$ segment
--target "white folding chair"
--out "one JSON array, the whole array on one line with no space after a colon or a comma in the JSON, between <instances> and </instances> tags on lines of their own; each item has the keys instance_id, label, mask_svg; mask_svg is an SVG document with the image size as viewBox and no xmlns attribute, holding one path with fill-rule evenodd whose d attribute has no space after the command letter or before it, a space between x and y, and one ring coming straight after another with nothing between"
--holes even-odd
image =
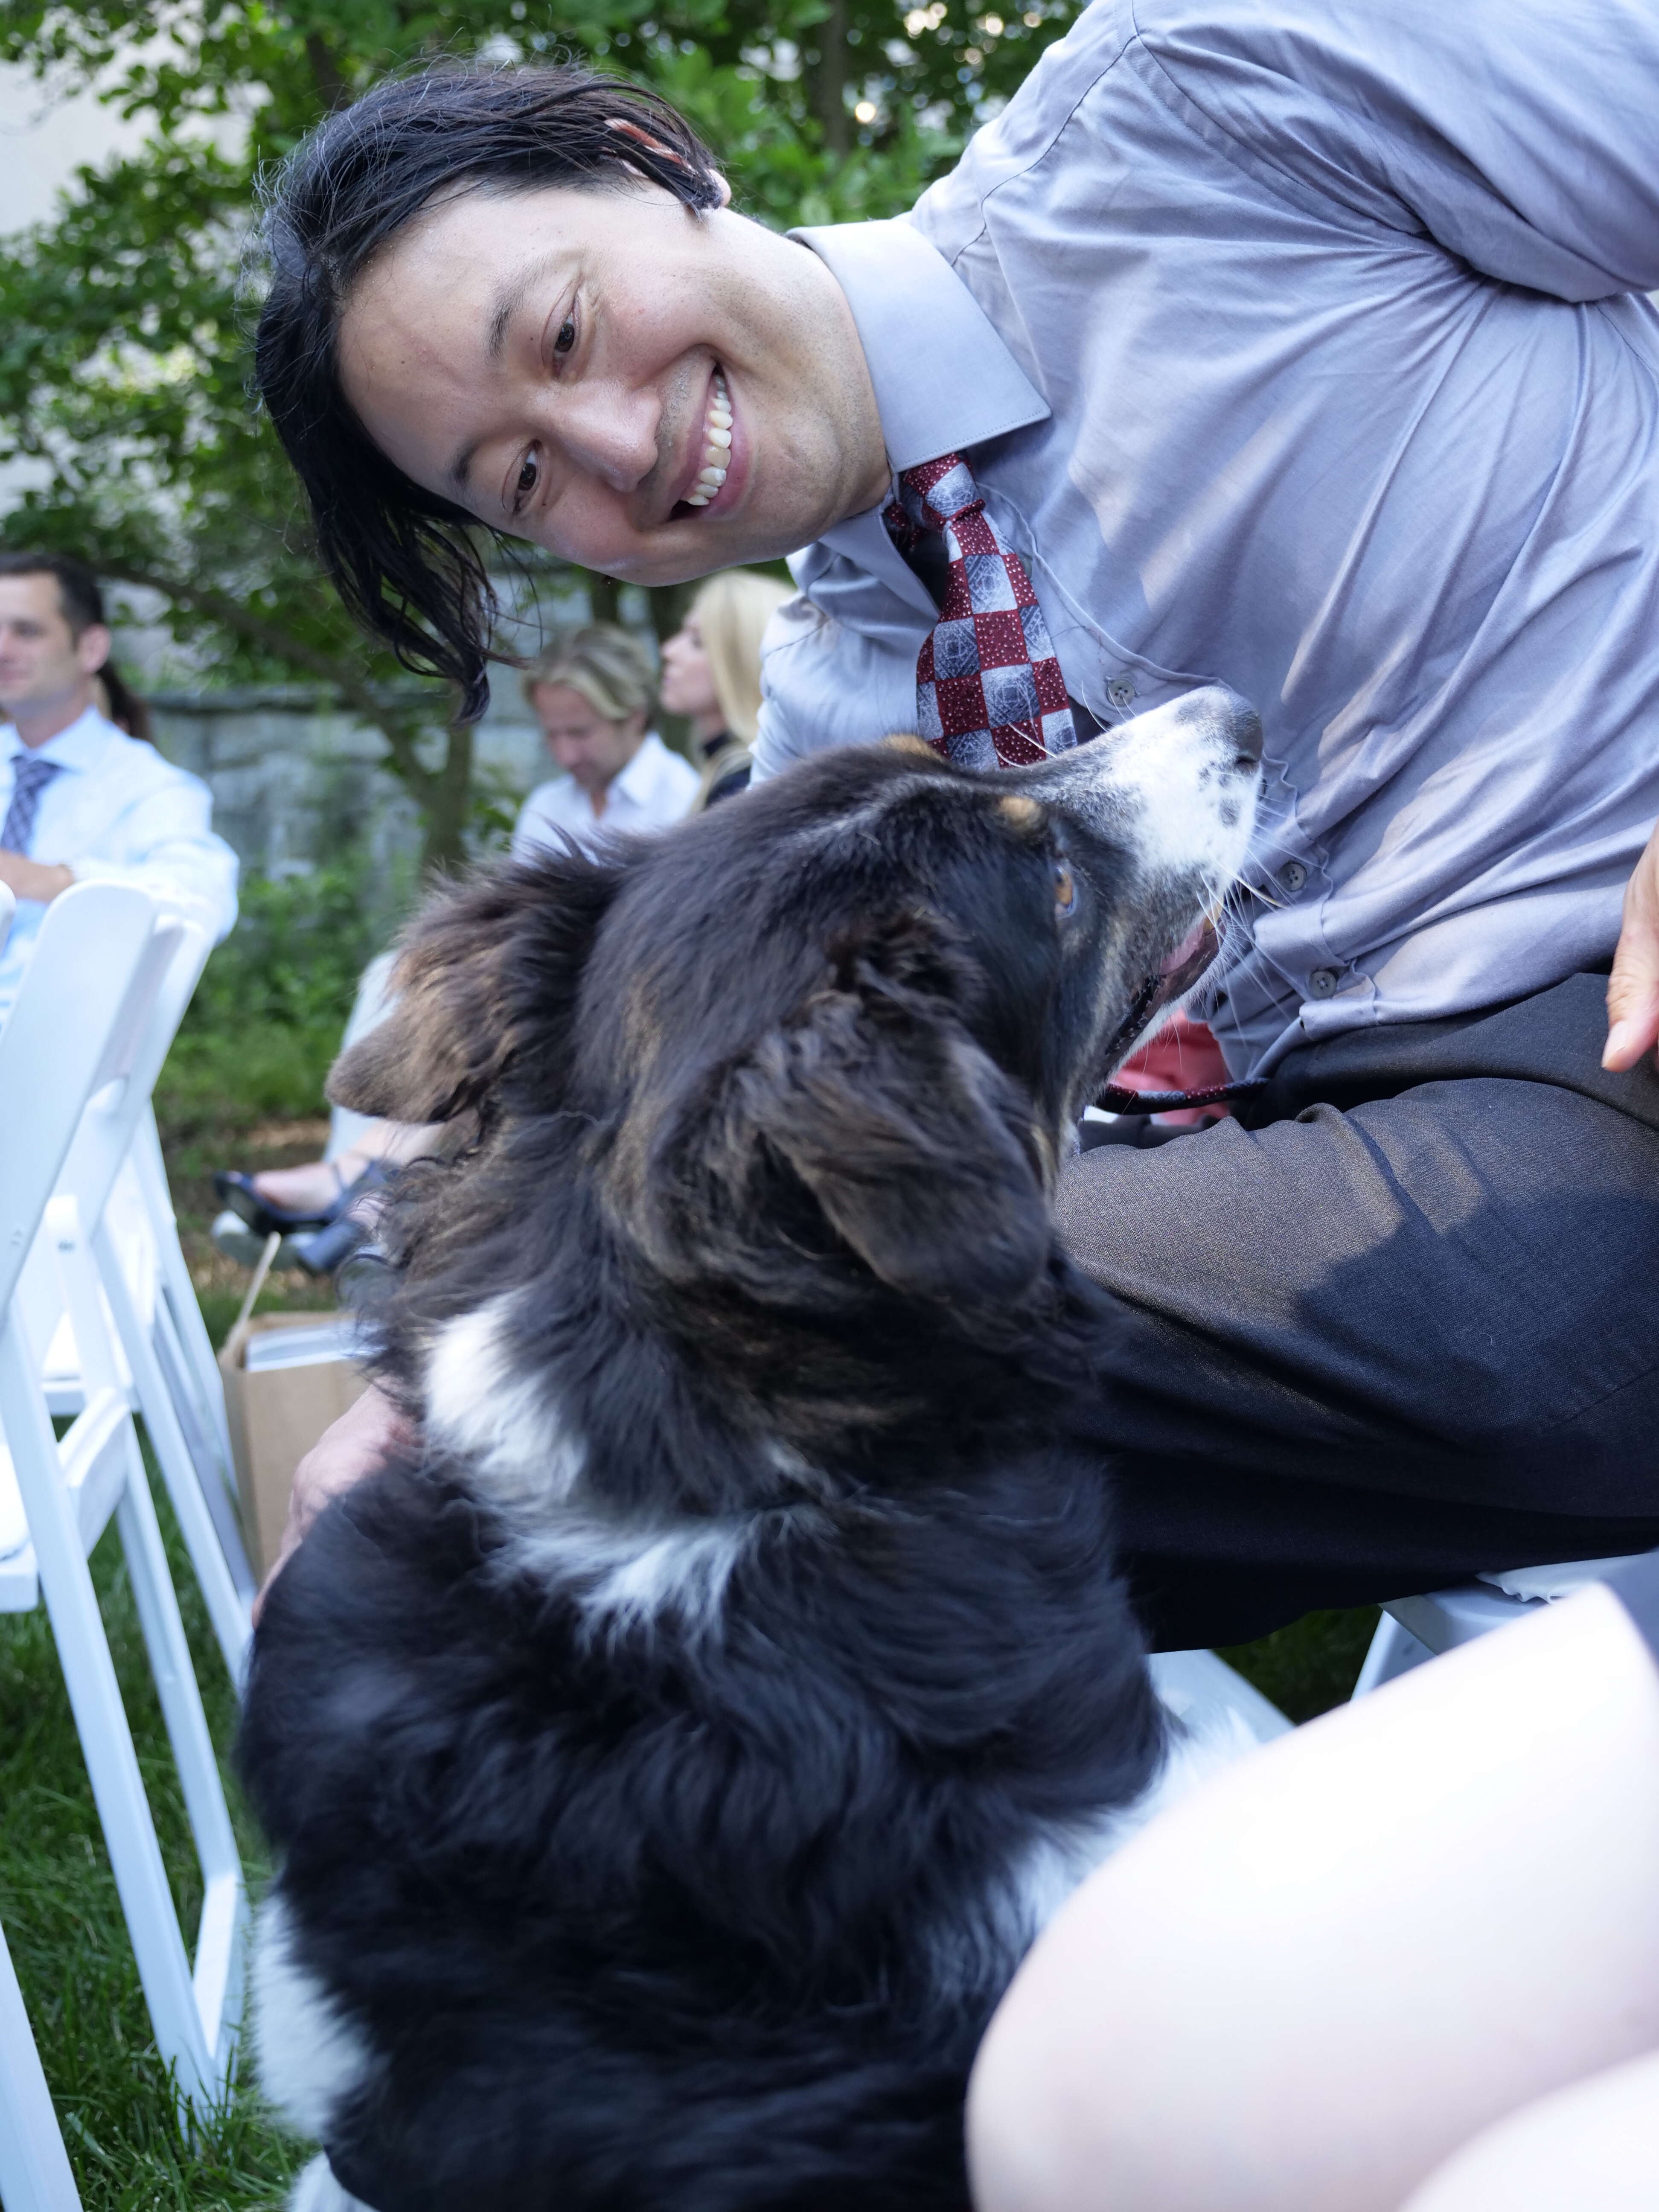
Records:
<instances>
[{"instance_id":1,"label":"white folding chair","mask_svg":"<svg viewBox=\"0 0 1659 2212\"><path fill-rule=\"evenodd\" d=\"M80 2212L80 2203L3 1933L0 1929L0 2204L8 2212ZM0 884L0 952L3 950L15 911L15 898L9 887Z\"/></svg>"},{"instance_id":2,"label":"white folding chair","mask_svg":"<svg viewBox=\"0 0 1659 2212\"><path fill-rule=\"evenodd\" d=\"M77 1204L81 1241L91 1256L118 1341L120 1376L146 1426L227 1666L240 1688L252 1632L251 1605L255 1586L241 1532L221 1382L179 1245L150 1096L210 950L205 933L193 924L168 917L174 955L133 1048L125 1085L99 1099L84 1116L58 1189ZM34 1333L42 1341L47 1402L53 1413L77 1413L86 1403L84 1361L75 1325L57 1283L64 1255L53 1268L44 1252L31 1263L23 1286ZM118 1235L112 1204L125 1183L138 1215L138 1236Z\"/></svg>"},{"instance_id":3,"label":"white folding chair","mask_svg":"<svg viewBox=\"0 0 1659 2212\"><path fill-rule=\"evenodd\" d=\"M1352 1693L1354 1698L1364 1695L1429 1659L1522 1618L1596 1581L1627 1560L1611 1559L1494 1572L1440 1591L1393 1601L1386 1604Z\"/></svg>"},{"instance_id":4,"label":"white folding chair","mask_svg":"<svg viewBox=\"0 0 1659 2212\"><path fill-rule=\"evenodd\" d=\"M0 1431L9 1449L0 1483L21 1504L27 1539L0 1567L0 1607L44 1596L158 2047L185 2101L210 2106L228 2082L240 2019L246 1909L240 1864L103 1298L107 1294L136 1373L139 1364L113 1272L94 1267L80 1209L101 1205L102 1146L118 1142L123 1094L143 1073L155 1002L177 954L182 923L160 918L143 892L117 884L76 885L52 905L12 1016L0 1037ZM88 1554L112 1514L117 1519L138 1616L201 1866L204 1899L193 1970L179 1923L88 1565ZM41 1346L32 1341L17 1290L27 1255L44 1230L81 1355L85 1403L60 1443L55 1435L41 1383Z\"/></svg>"},{"instance_id":5,"label":"white folding chair","mask_svg":"<svg viewBox=\"0 0 1659 2212\"><path fill-rule=\"evenodd\" d=\"M80 2212L80 2200L4 1937L0 1929L0 2204L6 2212Z\"/></svg>"}]
</instances>

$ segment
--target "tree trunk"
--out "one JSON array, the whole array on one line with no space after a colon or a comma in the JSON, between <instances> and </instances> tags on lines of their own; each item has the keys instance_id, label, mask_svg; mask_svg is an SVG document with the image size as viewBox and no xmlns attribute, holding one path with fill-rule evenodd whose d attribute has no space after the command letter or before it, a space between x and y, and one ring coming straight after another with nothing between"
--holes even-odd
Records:
<instances>
[{"instance_id":1,"label":"tree trunk","mask_svg":"<svg viewBox=\"0 0 1659 2212\"><path fill-rule=\"evenodd\" d=\"M590 619L596 623L617 624L620 621L619 584L613 579L590 571L585 573L590 610Z\"/></svg>"},{"instance_id":2,"label":"tree trunk","mask_svg":"<svg viewBox=\"0 0 1659 2212\"><path fill-rule=\"evenodd\" d=\"M818 27L820 57L816 88L825 149L834 155L845 155L849 143L848 118L845 99L848 70L847 0L830 0L829 14Z\"/></svg>"},{"instance_id":3,"label":"tree trunk","mask_svg":"<svg viewBox=\"0 0 1659 2212\"><path fill-rule=\"evenodd\" d=\"M471 796L471 778L475 749L475 732L471 726L453 723L448 728L446 757L428 783L422 806L425 834L422 869L424 877L456 872L466 860L465 834Z\"/></svg>"}]
</instances>

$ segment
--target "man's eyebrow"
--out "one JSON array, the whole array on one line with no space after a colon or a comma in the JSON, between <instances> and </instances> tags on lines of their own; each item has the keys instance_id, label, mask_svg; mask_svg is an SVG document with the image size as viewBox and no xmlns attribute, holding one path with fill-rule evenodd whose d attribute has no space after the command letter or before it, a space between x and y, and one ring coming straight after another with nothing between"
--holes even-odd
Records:
<instances>
[{"instance_id":1,"label":"man's eyebrow","mask_svg":"<svg viewBox=\"0 0 1659 2212\"><path fill-rule=\"evenodd\" d=\"M522 268L505 282L497 295L486 326L486 353L491 361L500 361L511 322L533 287L564 258L556 248Z\"/></svg>"},{"instance_id":2,"label":"man's eyebrow","mask_svg":"<svg viewBox=\"0 0 1659 2212\"><path fill-rule=\"evenodd\" d=\"M495 296L486 325L486 356L491 362L500 362L513 319L538 282L563 258L557 248L516 271L504 282ZM447 474L448 483L458 495L466 494L468 474L482 440L472 440L459 447L450 464Z\"/></svg>"},{"instance_id":3,"label":"man's eyebrow","mask_svg":"<svg viewBox=\"0 0 1659 2212\"><path fill-rule=\"evenodd\" d=\"M482 440L471 439L458 450L449 466L447 477L450 486L458 495L465 496L468 490L467 477L470 468Z\"/></svg>"}]
</instances>

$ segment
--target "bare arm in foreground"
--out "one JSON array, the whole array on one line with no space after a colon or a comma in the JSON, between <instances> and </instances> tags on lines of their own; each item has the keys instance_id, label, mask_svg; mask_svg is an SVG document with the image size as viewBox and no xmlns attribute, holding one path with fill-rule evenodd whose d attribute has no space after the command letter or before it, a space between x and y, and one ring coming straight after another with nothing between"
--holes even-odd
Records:
<instances>
[{"instance_id":1,"label":"bare arm in foreground","mask_svg":"<svg viewBox=\"0 0 1659 2212\"><path fill-rule=\"evenodd\" d=\"M1462 2144L1537 2099L1659 2048L1659 1668L1617 1599L1598 1587L1456 1652L1264 1748L1153 1823L1085 1885L1035 1948L991 2026L969 2094L969 2141L979 2212L1390 2212ZM1429 2191L1421 2212L1466 2212L1472 2199ZM1659 2163L1659 2117L1649 2107L1649 2156Z\"/></svg>"}]
</instances>

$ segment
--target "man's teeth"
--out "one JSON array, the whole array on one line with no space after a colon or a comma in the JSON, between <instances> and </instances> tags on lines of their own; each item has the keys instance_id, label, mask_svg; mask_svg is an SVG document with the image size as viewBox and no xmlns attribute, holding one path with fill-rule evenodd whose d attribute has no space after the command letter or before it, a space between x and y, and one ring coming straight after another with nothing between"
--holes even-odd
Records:
<instances>
[{"instance_id":1,"label":"man's teeth","mask_svg":"<svg viewBox=\"0 0 1659 2212\"><path fill-rule=\"evenodd\" d=\"M694 507L706 506L714 497L726 480L729 464L732 420L727 388L722 374L716 369L704 428L705 447L702 469L692 490L687 494L685 504Z\"/></svg>"}]
</instances>

